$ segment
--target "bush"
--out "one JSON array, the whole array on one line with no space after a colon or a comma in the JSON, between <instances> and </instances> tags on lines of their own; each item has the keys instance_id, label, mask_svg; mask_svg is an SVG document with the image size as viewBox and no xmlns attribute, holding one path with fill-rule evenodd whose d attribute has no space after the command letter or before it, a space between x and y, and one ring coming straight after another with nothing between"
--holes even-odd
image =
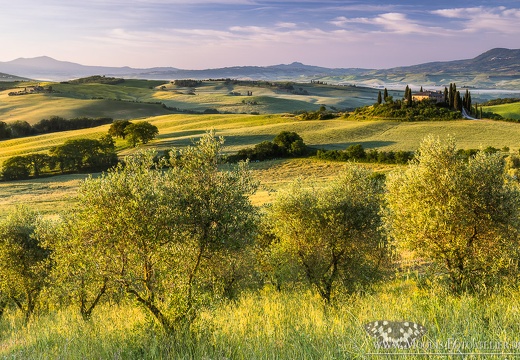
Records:
<instances>
[{"instance_id":1,"label":"bush","mask_svg":"<svg viewBox=\"0 0 520 360\"><path fill-rule=\"evenodd\" d=\"M301 156L308 153L307 147L300 136L297 133L284 131L278 134L272 142L268 141L264 141L258 144L253 148L242 149L238 151L237 155L228 157L228 161L231 162L248 159L253 160L266 160L280 157L295 156Z\"/></svg>"}]
</instances>

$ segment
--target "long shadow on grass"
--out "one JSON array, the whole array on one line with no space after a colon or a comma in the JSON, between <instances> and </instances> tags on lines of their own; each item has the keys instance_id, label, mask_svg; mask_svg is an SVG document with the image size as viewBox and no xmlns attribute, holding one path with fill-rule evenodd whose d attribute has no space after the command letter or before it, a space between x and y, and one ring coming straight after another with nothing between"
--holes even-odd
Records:
<instances>
[{"instance_id":1,"label":"long shadow on grass","mask_svg":"<svg viewBox=\"0 0 520 360\"><path fill-rule=\"evenodd\" d=\"M167 148L182 147L194 144L206 131L202 130L195 130L193 131L184 131L157 137L156 139L176 137L173 139L165 141L163 140L158 144L160 148ZM275 135L224 135L225 140L224 147L233 146L237 146L252 147L263 141L273 141ZM219 136L218 132L216 136Z\"/></svg>"},{"instance_id":2,"label":"long shadow on grass","mask_svg":"<svg viewBox=\"0 0 520 360\"><path fill-rule=\"evenodd\" d=\"M352 145L358 145L358 144L362 145L365 150L377 148L378 149L382 148L396 144L396 141L352 141L354 142L331 143L328 144L312 145L312 147L317 149L334 150L343 150Z\"/></svg>"}]
</instances>

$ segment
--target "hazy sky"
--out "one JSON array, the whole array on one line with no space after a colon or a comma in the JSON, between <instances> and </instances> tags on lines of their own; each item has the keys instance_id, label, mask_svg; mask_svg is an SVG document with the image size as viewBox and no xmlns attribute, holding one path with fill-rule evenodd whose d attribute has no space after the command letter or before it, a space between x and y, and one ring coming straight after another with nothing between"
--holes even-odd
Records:
<instances>
[{"instance_id":1,"label":"hazy sky","mask_svg":"<svg viewBox=\"0 0 520 360\"><path fill-rule=\"evenodd\" d=\"M449 1L445 0L401 0L387 1L365 0L286 0L96 0L0 0L0 61L7 61L22 57L33 57L45 55L61 60L91 65L144 67L169 66L186 69L196 69L243 65L271 65L298 61L306 64L330 67L384 68L440 60L448 60L472 58L494 47L520 48L520 0Z\"/></svg>"}]
</instances>

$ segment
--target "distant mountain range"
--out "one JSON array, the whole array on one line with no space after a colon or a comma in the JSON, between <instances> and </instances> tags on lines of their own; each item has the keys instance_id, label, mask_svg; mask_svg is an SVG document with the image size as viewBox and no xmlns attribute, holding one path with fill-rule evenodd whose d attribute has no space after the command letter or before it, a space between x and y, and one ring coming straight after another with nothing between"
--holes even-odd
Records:
<instances>
[{"instance_id":1,"label":"distant mountain range","mask_svg":"<svg viewBox=\"0 0 520 360\"><path fill-rule=\"evenodd\" d=\"M444 86L454 81L463 86L520 90L520 49L494 48L472 59L440 62L433 62L410 66L386 69L328 68L306 65L296 62L291 64L260 67L256 66L246 66L196 70L187 70L170 67L159 67L144 69L125 67L84 66L76 63L60 61L45 56L33 58L21 58L6 62L0 62L0 81L12 78L60 81L94 75L102 75L129 78L170 80L179 79L194 79L227 78L278 81L307 81L314 80L342 84L355 84L371 86L400 86L406 84L421 86Z\"/></svg>"}]
</instances>

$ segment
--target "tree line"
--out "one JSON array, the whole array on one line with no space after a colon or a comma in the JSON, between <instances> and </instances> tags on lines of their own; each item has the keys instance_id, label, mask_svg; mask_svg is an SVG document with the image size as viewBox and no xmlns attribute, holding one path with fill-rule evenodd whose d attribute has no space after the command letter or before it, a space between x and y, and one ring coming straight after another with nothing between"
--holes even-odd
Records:
<instances>
[{"instance_id":1,"label":"tree line","mask_svg":"<svg viewBox=\"0 0 520 360\"><path fill-rule=\"evenodd\" d=\"M243 290L253 291L269 284L280 290L295 287L312 289L328 304L393 275L398 270L395 255L405 252L420 263L421 277L428 279L422 286L440 286L453 293L475 292L484 296L504 284L517 285L520 255L520 188L507 175L501 154L481 151L466 158L460 156L452 139L444 141L428 136L422 143L413 161L389 174L385 180L366 168L350 163L339 176L320 188L299 179L277 195L270 205L260 208L252 206L249 196L259 188L245 162L222 169L222 139L208 133L194 146L178 150L156 163L153 152L139 152L98 178L89 178L81 184L76 205L55 219L45 219L21 206L0 223L0 313L10 305L21 310L28 321L37 309L74 306L86 321L100 303L129 300L144 308L166 332L173 334L191 323L201 310L226 298L235 298Z\"/></svg>"},{"instance_id":2,"label":"tree line","mask_svg":"<svg viewBox=\"0 0 520 360\"><path fill-rule=\"evenodd\" d=\"M118 160L113 139L110 135L106 135L98 139L82 139L68 140L63 144L51 148L48 154L40 153L16 156L9 158L3 163L2 170L2 179L7 181L14 180L20 180L47 175L54 174L57 169L62 174L64 173L86 171L103 171L117 164Z\"/></svg>"},{"instance_id":3,"label":"tree line","mask_svg":"<svg viewBox=\"0 0 520 360\"><path fill-rule=\"evenodd\" d=\"M132 123L124 120L113 122L107 134L97 139L79 139L67 140L64 144L52 147L48 154L42 153L15 156L8 159L3 163L1 175L3 180L21 180L36 177L52 175L58 171L62 173L97 171L104 171L116 165L118 161L115 145L114 137L121 137L126 138L129 144L134 147L140 144L146 144L155 138L158 133L157 127L147 122Z\"/></svg>"},{"instance_id":4,"label":"tree line","mask_svg":"<svg viewBox=\"0 0 520 360\"><path fill-rule=\"evenodd\" d=\"M120 84L125 82L124 78L107 77L104 75L95 75L93 76L85 77L62 82L60 83L65 84L71 84L75 85L95 83L101 84L114 85Z\"/></svg>"},{"instance_id":5,"label":"tree line","mask_svg":"<svg viewBox=\"0 0 520 360\"><path fill-rule=\"evenodd\" d=\"M316 155L319 159L339 161L354 161L378 163L401 164L407 164L414 156L414 152L410 151L383 151L375 149L370 149L367 152L361 144L354 144L349 146L344 150L328 150L322 149L318 150Z\"/></svg>"},{"instance_id":6,"label":"tree line","mask_svg":"<svg viewBox=\"0 0 520 360\"><path fill-rule=\"evenodd\" d=\"M227 157L227 162L237 162L243 160L261 161L271 159L303 156L308 154L309 150L300 135L294 132L282 131L275 137L273 141L264 141L251 148L247 148L239 150L236 155L231 155Z\"/></svg>"},{"instance_id":7,"label":"tree line","mask_svg":"<svg viewBox=\"0 0 520 360\"><path fill-rule=\"evenodd\" d=\"M442 97L442 101L433 101L428 99L417 101L413 99L413 93L410 87L407 85L402 99L394 100L393 96L390 96L387 89L385 87L383 93L379 90L376 105L359 108L354 111L354 116L370 116L394 118L409 121L416 121L436 119L437 120L453 120L462 118L461 112L463 107L470 114L478 115L478 108L472 106L471 94L467 88L463 96L462 96L455 83L450 83L449 88L445 87ZM422 86L419 93L423 92Z\"/></svg>"},{"instance_id":8,"label":"tree line","mask_svg":"<svg viewBox=\"0 0 520 360\"><path fill-rule=\"evenodd\" d=\"M113 119L108 117L94 118L83 117L79 118L67 119L57 116L53 116L48 119L43 119L32 125L25 121L16 121L11 123L7 123L0 121L0 140L24 137L34 135L45 134L49 133L90 128L112 123Z\"/></svg>"}]
</instances>

